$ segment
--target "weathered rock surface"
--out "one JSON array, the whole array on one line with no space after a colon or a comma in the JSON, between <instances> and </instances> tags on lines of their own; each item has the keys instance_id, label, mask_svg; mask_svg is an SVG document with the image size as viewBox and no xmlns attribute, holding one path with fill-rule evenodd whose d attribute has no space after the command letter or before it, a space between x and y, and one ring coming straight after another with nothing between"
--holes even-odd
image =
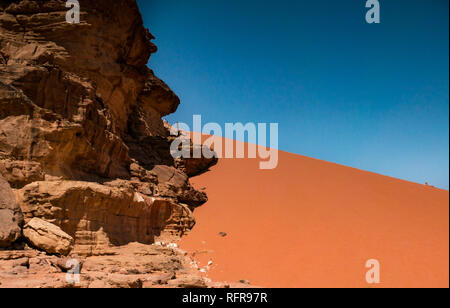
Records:
<instances>
[{"instance_id":1,"label":"weathered rock surface","mask_svg":"<svg viewBox=\"0 0 450 308\"><path fill-rule=\"evenodd\" d=\"M4 248L9 246L19 238L21 234L21 227L23 223L23 216L21 210L9 185L0 175L0 248Z\"/></svg>"},{"instance_id":2,"label":"weathered rock surface","mask_svg":"<svg viewBox=\"0 0 450 308\"><path fill-rule=\"evenodd\" d=\"M81 19L79 24L66 23L66 1L13 0L0 2L0 173L14 189L27 222L36 217L52 223L75 239L75 251L85 255L106 253L111 246L127 244L134 241L149 244L159 237L179 237L189 232L195 224L192 211L207 201L206 193L193 189L189 177L206 171L213 162L202 158L182 164L170 155L171 134L160 118L177 110L180 100L146 65L150 56L158 49L150 41L154 37L145 29L135 0L98 1L80 1ZM11 220L11 215L5 213L3 219ZM13 234L7 242L17 239Z\"/></svg>"},{"instance_id":3,"label":"weathered rock surface","mask_svg":"<svg viewBox=\"0 0 450 308\"><path fill-rule=\"evenodd\" d=\"M108 251L109 247L124 245L131 242L150 244L164 232L168 236L178 237L188 232L195 224L192 212L187 206L176 202L172 199L150 197L137 191L126 182L109 183L105 185L88 182L60 181L51 182L36 182L28 185L18 192L26 222L35 217L41 217L58 226L76 240L76 252L82 254L100 254Z\"/></svg>"},{"instance_id":4,"label":"weathered rock surface","mask_svg":"<svg viewBox=\"0 0 450 308\"><path fill-rule=\"evenodd\" d=\"M66 23L66 0L0 0L0 248L17 249L17 251L0 251L0 287L68 287L61 271L67 271L66 259L56 256L71 254L68 258L85 258L83 283L74 287L96 287L205 286L204 279L186 269L184 253L148 245L158 241L172 242L188 233L195 225L193 210L207 201L206 194L193 188L189 178L208 170L218 160L202 158L193 160L174 159L170 152L171 138L169 128L160 118L176 111L180 103L179 97L145 65L157 48L151 41L153 37L145 27L135 0L80 0L81 18L78 24Z\"/></svg>"},{"instance_id":5,"label":"weathered rock surface","mask_svg":"<svg viewBox=\"0 0 450 308\"><path fill-rule=\"evenodd\" d=\"M38 218L32 218L25 226L23 232L24 237L28 240L31 245L50 254L68 255L73 248L74 239L70 236L64 232L57 226Z\"/></svg>"},{"instance_id":6,"label":"weathered rock surface","mask_svg":"<svg viewBox=\"0 0 450 308\"><path fill-rule=\"evenodd\" d=\"M13 214L11 210L0 209L0 248L4 248L9 246L19 238L21 230L17 223Z\"/></svg>"},{"instance_id":7,"label":"weathered rock surface","mask_svg":"<svg viewBox=\"0 0 450 308\"><path fill-rule=\"evenodd\" d=\"M137 243L131 243L125 246L112 248L108 256L100 256L80 257L74 254L67 257L50 256L35 250L13 251L0 251L0 288L108 288L179 288L188 287L201 288L248 287L250 286L238 283L231 284L215 283L204 277L200 272L189 265L189 260L181 250L154 245L145 245ZM73 268L73 264L80 265L79 283L67 280L67 271Z\"/></svg>"}]
</instances>

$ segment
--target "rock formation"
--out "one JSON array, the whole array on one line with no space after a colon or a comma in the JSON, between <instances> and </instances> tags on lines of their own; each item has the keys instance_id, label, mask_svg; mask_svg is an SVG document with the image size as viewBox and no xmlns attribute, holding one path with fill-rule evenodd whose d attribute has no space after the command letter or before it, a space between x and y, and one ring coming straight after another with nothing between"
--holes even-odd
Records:
<instances>
[{"instance_id":1,"label":"rock formation","mask_svg":"<svg viewBox=\"0 0 450 308\"><path fill-rule=\"evenodd\" d=\"M9 185L0 175L0 248L4 248L10 246L14 242L20 238L21 232L21 227L23 223L23 216L21 210Z\"/></svg>"},{"instance_id":2,"label":"rock formation","mask_svg":"<svg viewBox=\"0 0 450 308\"><path fill-rule=\"evenodd\" d=\"M78 265L81 270L80 283L74 283L67 280L67 271L74 268L70 264L71 258L59 258L55 256L45 254L36 250L14 251L0 251L0 288L69 288L73 287L78 288L230 288L248 288L248 285L240 283L216 283L202 277L198 271L192 269L186 262L186 257L175 249L164 246L154 245L145 245L137 243L132 243L122 247L113 247L107 256L92 256L85 259L77 258L80 262Z\"/></svg>"},{"instance_id":3,"label":"rock formation","mask_svg":"<svg viewBox=\"0 0 450 308\"><path fill-rule=\"evenodd\" d=\"M28 222L24 228L23 235L28 241L32 246L49 253L54 254L66 256L70 253L73 247L74 239L59 228L55 225L38 218L34 218Z\"/></svg>"},{"instance_id":4,"label":"rock formation","mask_svg":"<svg viewBox=\"0 0 450 308\"><path fill-rule=\"evenodd\" d=\"M131 242L152 243L156 237L163 235L182 236L194 226L192 210L206 202L207 196L190 185L188 175L200 173L216 162L203 160L183 164L171 158L169 132L160 118L177 110L180 100L146 65L156 47L150 41L153 37L144 27L136 2L131 0L111 1L80 1L81 20L79 24L67 24L65 1L0 1L0 172L15 190L27 223L36 216L56 225L75 239L75 246L85 253L97 252L110 245L121 245ZM198 168L191 172L193 164Z\"/></svg>"},{"instance_id":5,"label":"rock formation","mask_svg":"<svg viewBox=\"0 0 450 308\"><path fill-rule=\"evenodd\" d=\"M206 193L195 190L190 184L189 177L200 174L216 163L215 159L175 160L170 154L171 133L161 118L176 111L180 101L165 83L156 77L146 63L157 48L151 41L153 37L145 27L135 0L108 0L80 1L81 14L80 23L69 24L66 20L66 0L0 0L0 247L14 246L21 243L45 250L49 253L68 254L69 237L74 239L74 253L86 256L109 254L114 247L132 243L151 244L158 240L172 241L188 233L195 224L193 210L207 201ZM64 238L67 243L62 248L39 240L43 235L49 242ZM26 224L24 238L20 238L23 219Z\"/></svg>"}]
</instances>

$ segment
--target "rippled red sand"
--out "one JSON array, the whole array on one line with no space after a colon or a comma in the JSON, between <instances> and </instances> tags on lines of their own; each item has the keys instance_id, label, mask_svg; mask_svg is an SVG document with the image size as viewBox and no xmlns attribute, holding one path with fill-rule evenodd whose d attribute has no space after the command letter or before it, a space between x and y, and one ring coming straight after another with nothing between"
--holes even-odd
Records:
<instances>
[{"instance_id":1,"label":"rippled red sand","mask_svg":"<svg viewBox=\"0 0 450 308\"><path fill-rule=\"evenodd\" d=\"M365 262L370 259L378 259L381 265L381 287L449 287L449 192L288 153L280 152L279 165L277 169L269 171L258 170L258 161L249 159L222 159L212 171L192 180L197 187L205 187L211 201L194 212L198 222L192 233L182 241L181 247L189 251L198 251L197 258L203 266L212 259L213 265L207 276L215 280L232 282L242 279L248 280L254 285L266 287L372 287L367 284ZM219 232L227 233L226 237L218 236Z\"/></svg>"}]
</instances>

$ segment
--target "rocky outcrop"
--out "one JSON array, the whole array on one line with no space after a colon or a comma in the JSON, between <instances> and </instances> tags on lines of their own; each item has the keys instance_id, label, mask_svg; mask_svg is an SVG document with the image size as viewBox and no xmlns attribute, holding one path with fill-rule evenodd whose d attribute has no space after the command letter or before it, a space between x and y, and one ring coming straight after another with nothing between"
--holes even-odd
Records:
<instances>
[{"instance_id":1,"label":"rocky outcrop","mask_svg":"<svg viewBox=\"0 0 450 308\"><path fill-rule=\"evenodd\" d=\"M0 175L0 248L7 248L19 238L21 234L21 227L23 223L23 216L21 210L9 185Z\"/></svg>"},{"instance_id":2,"label":"rocky outcrop","mask_svg":"<svg viewBox=\"0 0 450 308\"><path fill-rule=\"evenodd\" d=\"M144 245L136 243L132 243L122 247L113 247L107 256L99 256L81 257L73 254L68 257L60 257L43 253L35 250L13 251L0 251L0 288L145 288L231 288L246 288L250 286L239 283L215 283L202 276L200 272L190 266L183 252L178 249L155 245ZM74 264L80 271L79 281L67 281L67 275L68 270L74 269Z\"/></svg>"},{"instance_id":3,"label":"rocky outcrop","mask_svg":"<svg viewBox=\"0 0 450 308\"><path fill-rule=\"evenodd\" d=\"M74 239L75 251L80 254L93 255L108 253L111 247L136 242L150 244L161 238L177 238L189 232L194 225L193 210L207 201L206 194L193 188L188 178L205 171L218 160L199 159L186 161L175 160L170 153L171 134L160 118L177 110L180 100L146 65L150 56L158 48L150 41L154 37L145 29L135 0L109 0L80 1L81 13L80 24L66 23L66 0L12 0L0 2L0 173L14 189L29 228L35 217L55 225ZM7 243L17 240L20 230L1 231ZM12 221L10 212L0 219ZM17 226L22 222L16 217Z\"/></svg>"},{"instance_id":4,"label":"rocky outcrop","mask_svg":"<svg viewBox=\"0 0 450 308\"><path fill-rule=\"evenodd\" d=\"M37 248L50 254L67 255L72 251L74 239L70 236L64 232L58 227L50 223L38 218L34 218L25 225L23 232L24 236L29 242L32 246Z\"/></svg>"},{"instance_id":5,"label":"rocky outcrop","mask_svg":"<svg viewBox=\"0 0 450 308\"><path fill-rule=\"evenodd\" d=\"M198 145L193 143L192 139L194 139L196 133L188 132L176 129L168 123L164 123L165 127L173 134L169 138L169 140L173 141L176 139L180 140L180 151L186 142L187 145L190 145L189 150L190 153L189 158L183 157L177 157L175 160L175 165L189 177L194 177L205 173L210 167L215 166L218 162L217 154L210 148L205 145ZM206 136L200 135L200 139L205 139ZM203 153L208 153L209 157L203 156ZM202 158L194 158L198 156L198 152Z\"/></svg>"},{"instance_id":6,"label":"rocky outcrop","mask_svg":"<svg viewBox=\"0 0 450 308\"><path fill-rule=\"evenodd\" d=\"M58 226L74 238L77 246L76 252L82 254L101 254L108 251L111 246L118 246L133 242L138 242L150 244L163 233L176 237L185 234L194 226L195 222L191 211L186 205L177 203L172 199L150 197L136 191L134 187L125 181L103 185L87 182L61 181L54 181L50 182L36 182L28 185L18 192L26 222L35 217L41 217Z\"/></svg>"}]
</instances>

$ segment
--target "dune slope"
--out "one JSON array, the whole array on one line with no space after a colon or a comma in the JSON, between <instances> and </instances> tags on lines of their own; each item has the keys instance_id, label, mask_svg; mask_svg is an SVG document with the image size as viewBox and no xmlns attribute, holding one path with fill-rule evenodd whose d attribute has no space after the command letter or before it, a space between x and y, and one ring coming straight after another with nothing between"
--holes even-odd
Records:
<instances>
[{"instance_id":1,"label":"dune slope","mask_svg":"<svg viewBox=\"0 0 450 308\"><path fill-rule=\"evenodd\" d=\"M438 189L284 152L280 152L278 169L268 171L258 170L258 161L249 159L223 159L208 173L193 179L194 185L206 188L210 201L195 212L197 224L192 233L182 241L181 247L191 252L196 252L196 259L203 267L210 259L213 263L207 275L212 279L226 281L249 280L253 285L271 287L449 287L449 192ZM366 281L366 262L370 259L378 259L381 267L381 284L369 285Z\"/></svg>"}]
</instances>

